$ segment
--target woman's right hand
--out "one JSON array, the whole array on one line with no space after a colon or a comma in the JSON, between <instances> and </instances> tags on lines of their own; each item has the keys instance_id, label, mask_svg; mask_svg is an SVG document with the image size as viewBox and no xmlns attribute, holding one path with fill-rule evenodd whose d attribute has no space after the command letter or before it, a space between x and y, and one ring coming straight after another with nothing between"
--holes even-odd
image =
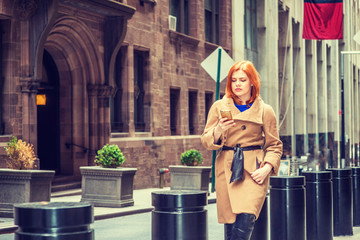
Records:
<instances>
[{"instance_id":1,"label":"woman's right hand","mask_svg":"<svg viewBox=\"0 0 360 240\"><path fill-rule=\"evenodd\" d=\"M221 136L224 132L230 128L235 126L235 124L234 120L228 120L225 116L224 118L220 117L217 125L214 130L214 143L217 143L219 140Z\"/></svg>"}]
</instances>

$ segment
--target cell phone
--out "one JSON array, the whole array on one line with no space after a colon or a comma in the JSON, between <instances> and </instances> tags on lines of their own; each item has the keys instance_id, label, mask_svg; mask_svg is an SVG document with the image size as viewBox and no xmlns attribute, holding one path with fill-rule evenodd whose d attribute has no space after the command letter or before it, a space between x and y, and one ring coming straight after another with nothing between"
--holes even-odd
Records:
<instances>
[{"instance_id":1,"label":"cell phone","mask_svg":"<svg viewBox=\"0 0 360 240\"><path fill-rule=\"evenodd\" d=\"M220 110L220 113L223 119L225 116L228 120L232 120L232 115L230 110Z\"/></svg>"}]
</instances>

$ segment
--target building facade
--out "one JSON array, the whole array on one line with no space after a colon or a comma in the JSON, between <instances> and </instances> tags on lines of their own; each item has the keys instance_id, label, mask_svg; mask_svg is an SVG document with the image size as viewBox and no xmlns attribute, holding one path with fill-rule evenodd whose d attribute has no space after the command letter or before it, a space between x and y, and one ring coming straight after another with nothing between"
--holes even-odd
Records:
<instances>
[{"instance_id":1,"label":"building facade","mask_svg":"<svg viewBox=\"0 0 360 240\"><path fill-rule=\"evenodd\" d=\"M93 165L95 151L107 143L118 145L127 157L124 167L136 167L135 188L159 187L159 168L180 164L180 153L192 148L200 150L204 157L204 165L211 165L212 153L202 147L200 140L209 109L216 98L216 82L201 68L200 63L220 45L235 60L248 59L254 62L261 76L261 97L273 107L278 117L279 130L284 146L284 156L307 156L308 166L314 169L359 164L359 114L360 54L344 55L343 72L341 68L341 51L359 51L360 45L354 41L353 36L360 31L359 2L355 0L344 0L344 39L320 41L302 39L303 7L301 1L281 0L209 0L199 1L177 0L128 0L118 1L96 0L32 0L0 1L2 35L0 40L2 61L0 128L2 147L13 135L33 143L39 157L40 169L55 169L59 176L65 175L80 179L79 166ZM220 85L220 96L224 96L225 84L224 80ZM0 167L4 167L4 152L1 148ZM45 97L46 103L41 102Z\"/></svg>"}]
</instances>

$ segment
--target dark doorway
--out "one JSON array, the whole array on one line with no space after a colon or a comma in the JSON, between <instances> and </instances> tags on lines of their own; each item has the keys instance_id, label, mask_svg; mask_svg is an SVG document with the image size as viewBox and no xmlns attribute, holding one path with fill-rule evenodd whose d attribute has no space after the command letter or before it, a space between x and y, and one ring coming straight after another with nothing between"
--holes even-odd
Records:
<instances>
[{"instance_id":1,"label":"dark doorway","mask_svg":"<svg viewBox=\"0 0 360 240\"><path fill-rule=\"evenodd\" d=\"M51 55L44 49L43 62L43 75L37 95L37 115L38 149L38 156L40 160L40 169L49 170L55 170L56 174L60 174L59 137L59 75L57 67Z\"/></svg>"}]
</instances>

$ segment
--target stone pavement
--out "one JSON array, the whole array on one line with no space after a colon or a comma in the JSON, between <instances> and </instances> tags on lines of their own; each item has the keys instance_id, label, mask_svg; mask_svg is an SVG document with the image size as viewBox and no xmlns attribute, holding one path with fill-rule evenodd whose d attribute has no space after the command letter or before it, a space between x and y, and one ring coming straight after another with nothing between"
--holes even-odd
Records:
<instances>
[{"instance_id":1,"label":"stone pavement","mask_svg":"<svg viewBox=\"0 0 360 240\"><path fill-rule=\"evenodd\" d=\"M149 212L153 210L151 199L151 192L157 191L161 191L170 190L168 186L167 188L152 188L136 190L133 191L134 206L119 208L94 207L94 216L95 220L98 220L116 217L126 216L127 215L140 213ZM52 193L50 202L79 202L81 199L81 189L76 189L72 190L64 191ZM13 232L17 228L14 224L12 218L0 218L0 234L5 233ZM216 194L211 192L208 198L208 203L216 203ZM1 234L0 239L1 240Z\"/></svg>"},{"instance_id":2,"label":"stone pavement","mask_svg":"<svg viewBox=\"0 0 360 240\"><path fill-rule=\"evenodd\" d=\"M152 211L153 208L151 204L151 192L156 191L160 191L169 190L169 188L165 188L161 189L157 188L151 188L149 189L134 190L134 206L121 208L116 208L94 207L94 212L95 220L99 220L104 219L124 216L128 215L141 213L148 212ZM81 198L81 189L75 189L66 191L53 193L51 197L51 202L79 202ZM13 224L13 219L9 218L0 218L0 240L1 240L1 234L6 233L13 232L17 227ZM360 227L353 227L354 235L352 236L346 236L334 237L334 240L360 240ZM208 197L209 203L216 203L216 194L211 192Z\"/></svg>"}]
</instances>

